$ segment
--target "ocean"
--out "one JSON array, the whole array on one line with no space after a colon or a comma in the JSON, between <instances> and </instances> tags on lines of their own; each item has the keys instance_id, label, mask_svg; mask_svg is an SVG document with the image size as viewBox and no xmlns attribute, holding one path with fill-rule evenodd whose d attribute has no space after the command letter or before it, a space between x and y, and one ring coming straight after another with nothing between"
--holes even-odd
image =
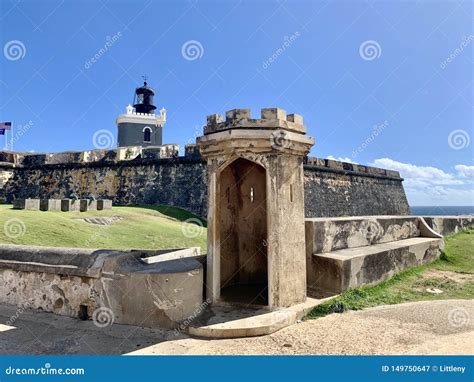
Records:
<instances>
[{"instance_id":1,"label":"ocean","mask_svg":"<svg viewBox=\"0 0 474 382\"><path fill-rule=\"evenodd\" d=\"M464 215L474 215L474 206L410 206L411 214L417 216L432 216L447 215L451 216Z\"/></svg>"}]
</instances>

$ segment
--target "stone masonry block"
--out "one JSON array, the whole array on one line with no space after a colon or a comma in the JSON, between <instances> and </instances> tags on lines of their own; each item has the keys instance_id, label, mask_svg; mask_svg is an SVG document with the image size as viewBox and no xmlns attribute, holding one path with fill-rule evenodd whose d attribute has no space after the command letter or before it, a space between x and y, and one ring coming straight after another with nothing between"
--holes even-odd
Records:
<instances>
[{"instance_id":1,"label":"stone masonry block","mask_svg":"<svg viewBox=\"0 0 474 382\"><path fill-rule=\"evenodd\" d=\"M40 208L40 200L38 199L17 199L13 202L14 206L13 209L39 210Z\"/></svg>"},{"instance_id":2,"label":"stone masonry block","mask_svg":"<svg viewBox=\"0 0 474 382\"><path fill-rule=\"evenodd\" d=\"M261 118L263 119L276 120L274 119L281 120L286 120L287 118L286 114L286 110L278 108L262 108L261 111Z\"/></svg>"},{"instance_id":3,"label":"stone masonry block","mask_svg":"<svg viewBox=\"0 0 474 382\"><path fill-rule=\"evenodd\" d=\"M99 199L96 204L97 210L102 210L111 209L112 207L112 201L108 199Z\"/></svg>"},{"instance_id":4,"label":"stone masonry block","mask_svg":"<svg viewBox=\"0 0 474 382\"><path fill-rule=\"evenodd\" d=\"M224 118L222 115L218 114L207 115L207 125L210 126L214 126L220 123L224 122Z\"/></svg>"},{"instance_id":5,"label":"stone masonry block","mask_svg":"<svg viewBox=\"0 0 474 382\"><path fill-rule=\"evenodd\" d=\"M43 211L61 211L61 200L59 199L40 199L40 210Z\"/></svg>"},{"instance_id":6,"label":"stone masonry block","mask_svg":"<svg viewBox=\"0 0 474 382\"><path fill-rule=\"evenodd\" d=\"M227 111L226 114L226 122L239 121L245 119L250 119L251 117L251 113L250 109L232 109L234 110Z\"/></svg>"},{"instance_id":7,"label":"stone masonry block","mask_svg":"<svg viewBox=\"0 0 474 382\"><path fill-rule=\"evenodd\" d=\"M61 202L61 211L65 212L74 211L79 211L80 209L80 202L79 200L69 199L62 199Z\"/></svg>"},{"instance_id":8,"label":"stone masonry block","mask_svg":"<svg viewBox=\"0 0 474 382\"><path fill-rule=\"evenodd\" d=\"M287 121L299 124L303 124L303 116L298 114L288 114L287 117Z\"/></svg>"}]
</instances>

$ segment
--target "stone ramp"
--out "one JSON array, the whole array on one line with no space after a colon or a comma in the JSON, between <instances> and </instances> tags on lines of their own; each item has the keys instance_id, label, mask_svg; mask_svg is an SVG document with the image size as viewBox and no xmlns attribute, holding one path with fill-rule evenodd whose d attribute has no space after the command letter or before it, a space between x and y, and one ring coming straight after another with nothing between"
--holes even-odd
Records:
<instances>
[{"instance_id":1,"label":"stone ramp","mask_svg":"<svg viewBox=\"0 0 474 382\"><path fill-rule=\"evenodd\" d=\"M283 328L294 324L308 313L312 309L327 299L319 299L307 298L306 302L290 307L271 311L267 309L255 307L238 308L224 305L218 306L210 306L188 329L188 333L193 336L208 338L229 338L250 337L266 335L273 333Z\"/></svg>"},{"instance_id":2,"label":"stone ramp","mask_svg":"<svg viewBox=\"0 0 474 382\"><path fill-rule=\"evenodd\" d=\"M306 219L306 243L308 292L311 296L322 297L340 293L347 289L380 282L388 279L400 271L413 266L428 263L438 258L443 246L442 236L429 227L423 218L410 216L370 216L368 217L334 218L324 219Z\"/></svg>"}]
</instances>

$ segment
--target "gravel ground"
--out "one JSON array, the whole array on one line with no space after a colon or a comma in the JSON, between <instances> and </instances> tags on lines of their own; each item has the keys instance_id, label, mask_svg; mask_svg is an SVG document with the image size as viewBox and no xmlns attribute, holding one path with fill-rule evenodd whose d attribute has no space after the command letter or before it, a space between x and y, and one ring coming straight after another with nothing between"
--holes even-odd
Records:
<instances>
[{"instance_id":1,"label":"gravel ground","mask_svg":"<svg viewBox=\"0 0 474 382\"><path fill-rule=\"evenodd\" d=\"M98 328L90 321L85 322L52 314L26 311L20 313L13 324L5 325L16 312L16 308L9 306L0 306L0 354L281 354L285 355L302 354L474 354L474 300L443 300L445 301L420 302L378 307L362 311L331 315L315 320L304 321L268 336L238 339L210 340L191 338L168 330L150 329L116 324L106 328Z\"/></svg>"},{"instance_id":2,"label":"gravel ground","mask_svg":"<svg viewBox=\"0 0 474 382\"><path fill-rule=\"evenodd\" d=\"M165 353L184 354L276 354L290 355L329 354L474 354L474 300L448 300L446 301L420 302L378 307L361 311L330 315L316 320L309 320L287 328L268 336L241 339L213 340L184 339L164 343L137 351L141 354L161 354Z\"/></svg>"}]
</instances>

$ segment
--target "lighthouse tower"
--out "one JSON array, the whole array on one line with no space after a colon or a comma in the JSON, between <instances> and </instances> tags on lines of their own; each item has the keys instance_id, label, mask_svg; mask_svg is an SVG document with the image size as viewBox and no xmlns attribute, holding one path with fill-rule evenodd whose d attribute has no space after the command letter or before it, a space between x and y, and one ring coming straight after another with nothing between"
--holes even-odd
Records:
<instances>
[{"instance_id":1,"label":"lighthouse tower","mask_svg":"<svg viewBox=\"0 0 474 382\"><path fill-rule=\"evenodd\" d=\"M118 131L118 147L137 146L158 146L162 145L162 130L166 120L166 111L164 108L160 109L159 114L155 114L156 107L153 103L155 92L145 81L143 85L135 90L134 103L133 107L129 104L126 109L126 114L119 115L116 120Z\"/></svg>"}]
</instances>

